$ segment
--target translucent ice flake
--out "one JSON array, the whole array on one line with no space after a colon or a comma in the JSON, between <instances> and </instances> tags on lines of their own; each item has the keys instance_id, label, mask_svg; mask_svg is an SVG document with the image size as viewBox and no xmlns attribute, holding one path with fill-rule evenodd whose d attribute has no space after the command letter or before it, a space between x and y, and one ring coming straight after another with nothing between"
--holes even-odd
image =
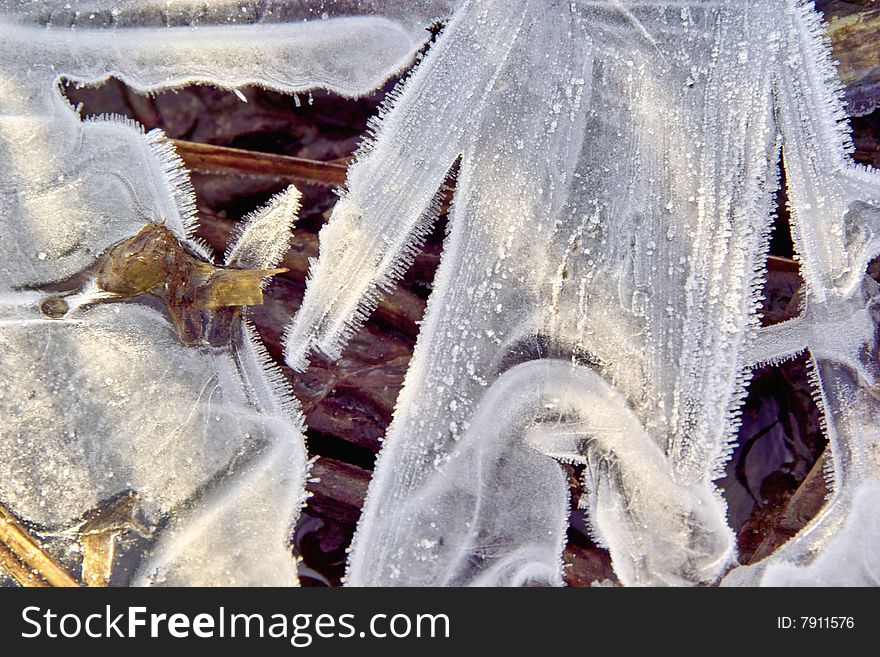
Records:
<instances>
[{"instance_id":1,"label":"translucent ice flake","mask_svg":"<svg viewBox=\"0 0 880 657\"><path fill-rule=\"evenodd\" d=\"M0 507L37 533L72 572L68 539L76 539L82 551L82 578L86 583L221 584L296 584L297 578L288 538L303 498L306 463L301 414L238 306L260 302L262 282L284 253L299 197L293 187L246 220L221 267L213 265L207 248L192 238L198 223L187 173L164 136L112 116L83 122L58 91L62 78L90 84L114 75L146 93L201 81L227 87L254 84L290 92L323 87L351 97L372 90L407 63L429 34L423 27L448 3L425 0L411 11L390 10L388 16L376 14L376 2L274 3L119 1L112 2L0 2L0 223L0 474ZM113 572L113 545L117 536L125 537L125 562ZM127 521L105 523L123 500Z\"/></svg>"},{"instance_id":2,"label":"translucent ice flake","mask_svg":"<svg viewBox=\"0 0 880 657\"><path fill-rule=\"evenodd\" d=\"M833 455L833 493L824 512L774 558L809 562L847 518L856 486L878 474L877 330L876 287L865 275L867 263L880 252L880 176L850 163L842 107L816 13L801 0L690 2L475 0L463 2L425 60L395 95L348 176L348 188L321 235L320 258L313 267L302 308L287 333L286 357L301 369L313 348L333 356L404 270L434 217L434 198L456 160L459 171L446 245L411 366L381 453L352 550L348 579L351 584L559 583L559 557L566 524L566 491L556 459L586 463L587 510L596 539L609 547L617 574L627 585L716 581L736 559L724 503L713 484L728 456L751 366L811 350ZM795 240L807 285L806 309L798 320L761 330L757 315L781 149L784 156Z\"/></svg>"}]
</instances>

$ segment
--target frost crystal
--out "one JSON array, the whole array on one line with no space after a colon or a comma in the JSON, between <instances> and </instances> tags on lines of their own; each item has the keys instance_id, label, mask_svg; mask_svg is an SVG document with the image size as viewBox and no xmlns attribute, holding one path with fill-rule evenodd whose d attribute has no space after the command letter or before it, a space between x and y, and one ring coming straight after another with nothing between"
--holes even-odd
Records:
<instances>
[{"instance_id":1,"label":"frost crystal","mask_svg":"<svg viewBox=\"0 0 880 657\"><path fill-rule=\"evenodd\" d=\"M833 456L832 495L820 516L768 561L805 565L847 521L858 486L879 476L876 284L865 276L868 261L880 252L880 175L850 162L845 117L817 13L803 0L633 1L468 0L462 4L429 54L383 112L374 137L349 171L347 190L321 234L320 258L312 270L303 306L287 334L287 362L302 369L312 348L337 357L347 338L404 271L435 216L435 196L456 161L459 171L444 252L410 369L373 478L350 558L348 583L408 585L558 583L567 516L567 486L556 459L586 464L587 508L596 538L610 549L616 573L625 584L679 584L716 581L736 560L724 502L713 483L729 453L750 368L809 350ZM795 242L806 283L806 304L799 319L761 329L757 312L782 149ZM733 571L727 582L758 583L768 562ZM869 543L847 543L850 530L837 538L835 553L866 550ZM860 514L877 513L863 502Z\"/></svg>"},{"instance_id":2,"label":"frost crystal","mask_svg":"<svg viewBox=\"0 0 880 657\"><path fill-rule=\"evenodd\" d=\"M144 296L99 303L109 295L92 274L97 257L154 222L205 264L211 259L206 247L193 239L197 220L187 174L165 137L115 117L83 121L58 91L61 79L94 84L113 74L140 91L153 92L199 81L226 87L255 84L291 92L323 87L351 97L371 90L408 63L428 34L421 27L445 3L424 1L406 15L374 16L367 2L296 3L160 2L137 0L112 3L0 2L0 218L0 369L0 504L48 537L88 526L95 509L127 491L135 491L150 540L129 571L131 582L179 584L296 584L288 536L303 498L306 461L300 413L246 320L230 315L232 330L223 346L185 346L160 306ZM224 265L252 269L271 269L284 253L299 197L293 187L247 221L227 255Z\"/></svg>"}]
</instances>

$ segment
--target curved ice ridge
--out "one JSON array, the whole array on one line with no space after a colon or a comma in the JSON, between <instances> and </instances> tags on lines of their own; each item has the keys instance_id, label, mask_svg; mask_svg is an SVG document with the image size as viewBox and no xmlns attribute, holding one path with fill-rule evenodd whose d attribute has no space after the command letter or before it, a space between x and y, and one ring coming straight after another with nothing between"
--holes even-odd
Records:
<instances>
[{"instance_id":1,"label":"curved ice ridge","mask_svg":"<svg viewBox=\"0 0 880 657\"><path fill-rule=\"evenodd\" d=\"M549 359L520 364L507 371L486 391L467 428L449 453L418 484L418 494L403 499L377 487L371 490L371 499L394 500L382 506L366 505L346 581L351 585L393 585L401 581L421 585L473 585L560 584L560 560L568 523L568 483L556 460L587 465L584 476L594 537L614 554L614 569L624 584L667 585L714 581L734 559L732 532L726 526L724 505L711 481L677 484L668 459L649 436L621 394L592 369L568 362ZM376 551L359 549L361 543L379 547ZM417 579L408 574L416 563Z\"/></svg>"}]
</instances>

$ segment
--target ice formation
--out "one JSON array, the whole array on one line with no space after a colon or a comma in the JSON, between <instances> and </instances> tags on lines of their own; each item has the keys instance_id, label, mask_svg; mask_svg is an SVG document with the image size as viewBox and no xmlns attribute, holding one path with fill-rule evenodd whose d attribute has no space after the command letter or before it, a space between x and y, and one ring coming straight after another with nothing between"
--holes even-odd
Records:
<instances>
[{"instance_id":1,"label":"ice formation","mask_svg":"<svg viewBox=\"0 0 880 657\"><path fill-rule=\"evenodd\" d=\"M435 216L435 198L455 162L459 167L444 252L414 355L378 463L352 549L347 577L351 585L397 585L558 583L567 517L567 488L556 460L586 463L587 512L596 538L609 548L616 573L625 584L680 584L717 581L737 560L724 502L713 483L729 453L750 368L809 350L833 458L832 494L821 514L766 562L733 570L726 583L759 583L765 571L777 582L779 562L805 567L852 516L856 491L876 479L880 470L880 404L877 391L877 285L865 275L868 262L880 252L880 175L850 162L844 111L818 14L804 0L558 0L465 0L425 59L384 109L372 138L349 171L347 188L320 236L320 258L312 267L304 303L286 335L287 362L301 369L313 348L336 357L349 336L403 272ZM786 170L794 239L806 284L806 303L800 318L761 329L758 312L781 148ZM876 517L876 507L862 501L857 515ZM866 550L869 542L836 549Z\"/></svg>"},{"instance_id":2,"label":"ice formation","mask_svg":"<svg viewBox=\"0 0 880 657\"><path fill-rule=\"evenodd\" d=\"M113 116L83 121L58 90L62 79L94 84L113 74L144 93L201 81L229 88L251 83L293 93L323 87L351 97L370 91L408 63L428 35L423 26L443 2L422 1L409 12L375 16L370 2L279 3L119 1L110 3L0 2L0 222L0 450L0 503L47 537L73 533L93 509L128 490L137 493L143 518L154 531L121 582L180 584L295 584L297 579L288 537L303 498L306 464L301 415L246 319L234 322L225 346L186 346L159 306L144 296L105 304L89 268L112 246L159 222L192 254L208 262L212 254L193 237L197 223L189 177L165 137ZM284 253L299 197L293 187L249 219L226 256L225 265L254 269L271 268Z\"/></svg>"}]
</instances>

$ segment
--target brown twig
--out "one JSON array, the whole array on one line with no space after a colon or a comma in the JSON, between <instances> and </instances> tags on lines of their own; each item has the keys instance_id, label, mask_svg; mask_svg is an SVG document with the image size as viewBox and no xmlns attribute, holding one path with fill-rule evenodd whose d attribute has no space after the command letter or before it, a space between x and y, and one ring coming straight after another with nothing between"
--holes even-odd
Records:
<instances>
[{"instance_id":1,"label":"brown twig","mask_svg":"<svg viewBox=\"0 0 880 657\"><path fill-rule=\"evenodd\" d=\"M792 272L796 273L800 271L800 263L794 259L778 256L770 255L767 259L767 268L772 271L779 271Z\"/></svg>"},{"instance_id":2,"label":"brown twig","mask_svg":"<svg viewBox=\"0 0 880 657\"><path fill-rule=\"evenodd\" d=\"M79 587L79 583L72 577L50 556L44 551L38 540L24 528L10 511L0 504L0 564L21 586Z\"/></svg>"},{"instance_id":3,"label":"brown twig","mask_svg":"<svg viewBox=\"0 0 880 657\"><path fill-rule=\"evenodd\" d=\"M221 174L270 178L291 183L306 182L336 187L345 183L347 167L342 164L232 148L180 140L172 140L179 155L190 170L208 174Z\"/></svg>"},{"instance_id":4,"label":"brown twig","mask_svg":"<svg viewBox=\"0 0 880 657\"><path fill-rule=\"evenodd\" d=\"M308 505L317 513L342 523L352 525L357 522L366 495L371 473L359 467L328 457L318 457L310 470L310 480L307 484L307 489L312 495Z\"/></svg>"}]
</instances>

